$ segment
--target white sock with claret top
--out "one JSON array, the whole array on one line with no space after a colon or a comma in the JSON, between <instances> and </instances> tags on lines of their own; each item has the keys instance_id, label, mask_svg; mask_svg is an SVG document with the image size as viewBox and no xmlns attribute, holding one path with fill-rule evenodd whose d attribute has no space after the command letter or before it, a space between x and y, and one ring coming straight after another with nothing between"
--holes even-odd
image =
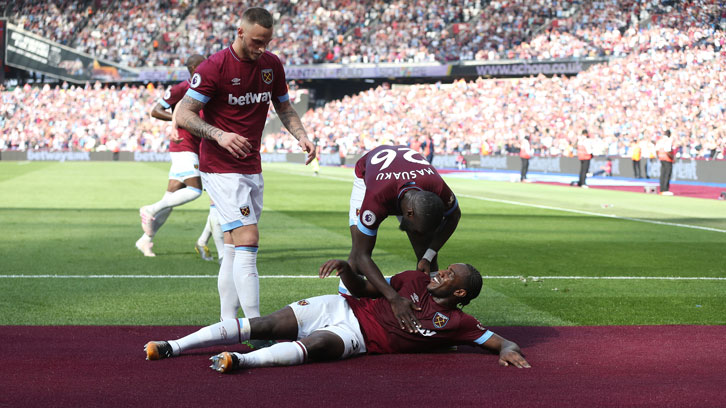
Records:
<instances>
[{"instance_id":1,"label":"white sock with claret top","mask_svg":"<svg viewBox=\"0 0 726 408\"><path fill-rule=\"evenodd\" d=\"M229 319L233 319L237 318L237 313L240 306L238 294L236 288L233 271L235 255L235 247L231 244L224 244L224 256L219 270L218 281L218 290L220 298L220 315L222 320Z\"/></svg>"},{"instance_id":2,"label":"white sock with claret top","mask_svg":"<svg viewBox=\"0 0 726 408\"><path fill-rule=\"evenodd\" d=\"M250 334L249 321L244 319L229 319L203 328L191 334L176 340L170 340L169 343L172 347L173 355L178 355L184 351L218 345L227 345L236 344L249 339Z\"/></svg>"},{"instance_id":3,"label":"white sock with claret top","mask_svg":"<svg viewBox=\"0 0 726 408\"><path fill-rule=\"evenodd\" d=\"M257 247L245 246L238 246L235 248L234 261L234 281L239 301L245 317L250 318L260 316L259 305L259 278L256 265L257 253Z\"/></svg>"}]
</instances>

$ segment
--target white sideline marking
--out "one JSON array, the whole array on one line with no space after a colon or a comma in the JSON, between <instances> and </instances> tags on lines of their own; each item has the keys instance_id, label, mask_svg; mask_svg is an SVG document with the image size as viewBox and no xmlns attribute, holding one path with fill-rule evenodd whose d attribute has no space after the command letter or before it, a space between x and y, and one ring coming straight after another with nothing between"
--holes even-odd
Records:
<instances>
[{"instance_id":1,"label":"white sideline marking","mask_svg":"<svg viewBox=\"0 0 726 408\"><path fill-rule=\"evenodd\" d=\"M726 233L726 230L724 230L708 227L659 221L619 216L611 214L596 213L587 211L570 209L550 206L533 204L521 202L488 198L478 196L462 194L457 194L457 196L481 200L529 207L574 213L593 216L597 216L631 221L655 224L703 230L715 232Z\"/></svg>"},{"instance_id":2,"label":"white sideline marking","mask_svg":"<svg viewBox=\"0 0 726 408\"><path fill-rule=\"evenodd\" d=\"M581 214L585 215L596 216L654 224L702 230L714 232L726 233L726 230L708 227L651 220L627 217L623 217L611 214L607 214L571 209L520 202L508 200L504 200L488 198L478 196L463 194L455 194L462 197L507 204L538 208L559 211ZM311 176L313 175L288 170L276 169L273 171L300 176ZM319 178L341 181L351 181L354 179L332 176L319 175Z\"/></svg>"},{"instance_id":3,"label":"white sideline marking","mask_svg":"<svg viewBox=\"0 0 726 408\"><path fill-rule=\"evenodd\" d=\"M0 279L105 279L210 279L217 278L217 275L52 275L47 274L43 275L0 275ZM511 275L501 276L488 276L482 276L483 279L526 279L530 281L553 279L562 280L667 280L665 281L688 280L726 281L726 277L644 277L622 276L607 276L603 277L591 276L518 276ZM311 275L267 275L263 276L258 276L262 279L321 279L317 276Z\"/></svg>"}]
</instances>

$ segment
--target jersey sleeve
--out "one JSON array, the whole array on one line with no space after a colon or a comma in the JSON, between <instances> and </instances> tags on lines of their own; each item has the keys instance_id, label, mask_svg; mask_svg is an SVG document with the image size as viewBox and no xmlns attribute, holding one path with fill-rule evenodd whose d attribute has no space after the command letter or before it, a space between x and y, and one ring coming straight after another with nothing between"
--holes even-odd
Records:
<instances>
[{"instance_id":1,"label":"jersey sleeve","mask_svg":"<svg viewBox=\"0 0 726 408\"><path fill-rule=\"evenodd\" d=\"M165 91L165 92L162 98L158 100L158 103L165 109L169 109L172 107L173 103L169 103L170 98L171 100L172 94L172 88L174 87L168 87Z\"/></svg>"},{"instance_id":2,"label":"jersey sleeve","mask_svg":"<svg viewBox=\"0 0 726 408\"><path fill-rule=\"evenodd\" d=\"M286 76L284 68L282 64L277 56L275 56L274 71L274 76L273 97L277 99L280 103L289 101L289 97L288 88L286 80Z\"/></svg>"},{"instance_id":3,"label":"jersey sleeve","mask_svg":"<svg viewBox=\"0 0 726 408\"><path fill-rule=\"evenodd\" d=\"M359 211L357 226L359 230L366 235L371 236L376 236L378 228L383 220L388 217L385 210L376 205L375 200L371 200L367 197L365 197L361 205L360 212Z\"/></svg>"},{"instance_id":4,"label":"jersey sleeve","mask_svg":"<svg viewBox=\"0 0 726 408\"><path fill-rule=\"evenodd\" d=\"M408 271L401 272L395 275L390 278L389 283L394 290L399 291L403 287L405 283L410 282L423 281L420 283L424 285L428 284L428 280L429 280L425 274L419 271L414 271L410 270Z\"/></svg>"},{"instance_id":5,"label":"jersey sleeve","mask_svg":"<svg viewBox=\"0 0 726 408\"><path fill-rule=\"evenodd\" d=\"M189 89L185 94L198 101L206 104L215 94L217 89L217 81L220 69L214 61L210 58L200 64L196 70L190 81Z\"/></svg>"},{"instance_id":6,"label":"jersey sleeve","mask_svg":"<svg viewBox=\"0 0 726 408\"><path fill-rule=\"evenodd\" d=\"M165 109L169 109L178 103L184 96L188 88L187 81L185 81L174 85L167 89L165 93L163 98L159 102Z\"/></svg>"},{"instance_id":7,"label":"jersey sleeve","mask_svg":"<svg viewBox=\"0 0 726 408\"><path fill-rule=\"evenodd\" d=\"M494 333L483 326L477 319L472 316L462 312L462 316L456 336L457 340L468 343L473 343L477 345L481 345L487 341Z\"/></svg>"},{"instance_id":8,"label":"jersey sleeve","mask_svg":"<svg viewBox=\"0 0 726 408\"><path fill-rule=\"evenodd\" d=\"M458 207L458 200L451 189L450 189L448 185L444 183L443 188L439 196L442 200L444 204L445 211L444 216L448 216L452 214Z\"/></svg>"}]
</instances>

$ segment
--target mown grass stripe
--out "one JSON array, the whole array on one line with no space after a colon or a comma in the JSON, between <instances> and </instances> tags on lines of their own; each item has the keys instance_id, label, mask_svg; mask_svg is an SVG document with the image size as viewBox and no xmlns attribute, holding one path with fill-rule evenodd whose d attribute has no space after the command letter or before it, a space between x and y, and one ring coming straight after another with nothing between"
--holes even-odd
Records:
<instances>
[{"instance_id":1,"label":"mown grass stripe","mask_svg":"<svg viewBox=\"0 0 726 408\"><path fill-rule=\"evenodd\" d=\"M661 225L695 229L722 233L726 233L726 230L719 229L715 228L684 224L644 219L618 216L613 214L606 214L587 211L550 206L534 204L522 202L507 200L488 198L479 196L464 194L457 194L457 196L485 201L521 206L558 211L573 213L591 216L595 216L639 222Z\"/></svg>"}]
</instances>

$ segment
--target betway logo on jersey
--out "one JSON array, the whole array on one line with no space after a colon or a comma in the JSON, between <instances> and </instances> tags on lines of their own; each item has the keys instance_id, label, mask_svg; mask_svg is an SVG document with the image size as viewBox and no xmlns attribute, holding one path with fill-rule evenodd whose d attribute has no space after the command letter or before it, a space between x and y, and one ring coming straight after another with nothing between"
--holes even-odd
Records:
<instances>
[{"instance_id":1,"label":"betway logo on jersey","mask_svg":"<svg viewBox=\"0 0 726 408\"><path fill-rule=\"evenodd\" d=\"M376 175L376 180L390 180L395 178L396 180L403 179L407 180L410 179L414 179L419 176L430 175L434 174L434 171L430 168L424 168L424 169L408 171L400 172L381 172Z\"/></svg>"},{"instance_id":2,"label":"betway logo on jersey","mask_svg":"<svg viewBox=\"0 0 726 408\"><path fill-rule=\"evenodd\" d=\"M236 105L243 106L248 104L257 103L268 103L271 99L271 92L263 92L261 93L248 93L244 95L237 97L231 94L228 94L228 104L232 105Z\"/></svg>"}]
</instances>

